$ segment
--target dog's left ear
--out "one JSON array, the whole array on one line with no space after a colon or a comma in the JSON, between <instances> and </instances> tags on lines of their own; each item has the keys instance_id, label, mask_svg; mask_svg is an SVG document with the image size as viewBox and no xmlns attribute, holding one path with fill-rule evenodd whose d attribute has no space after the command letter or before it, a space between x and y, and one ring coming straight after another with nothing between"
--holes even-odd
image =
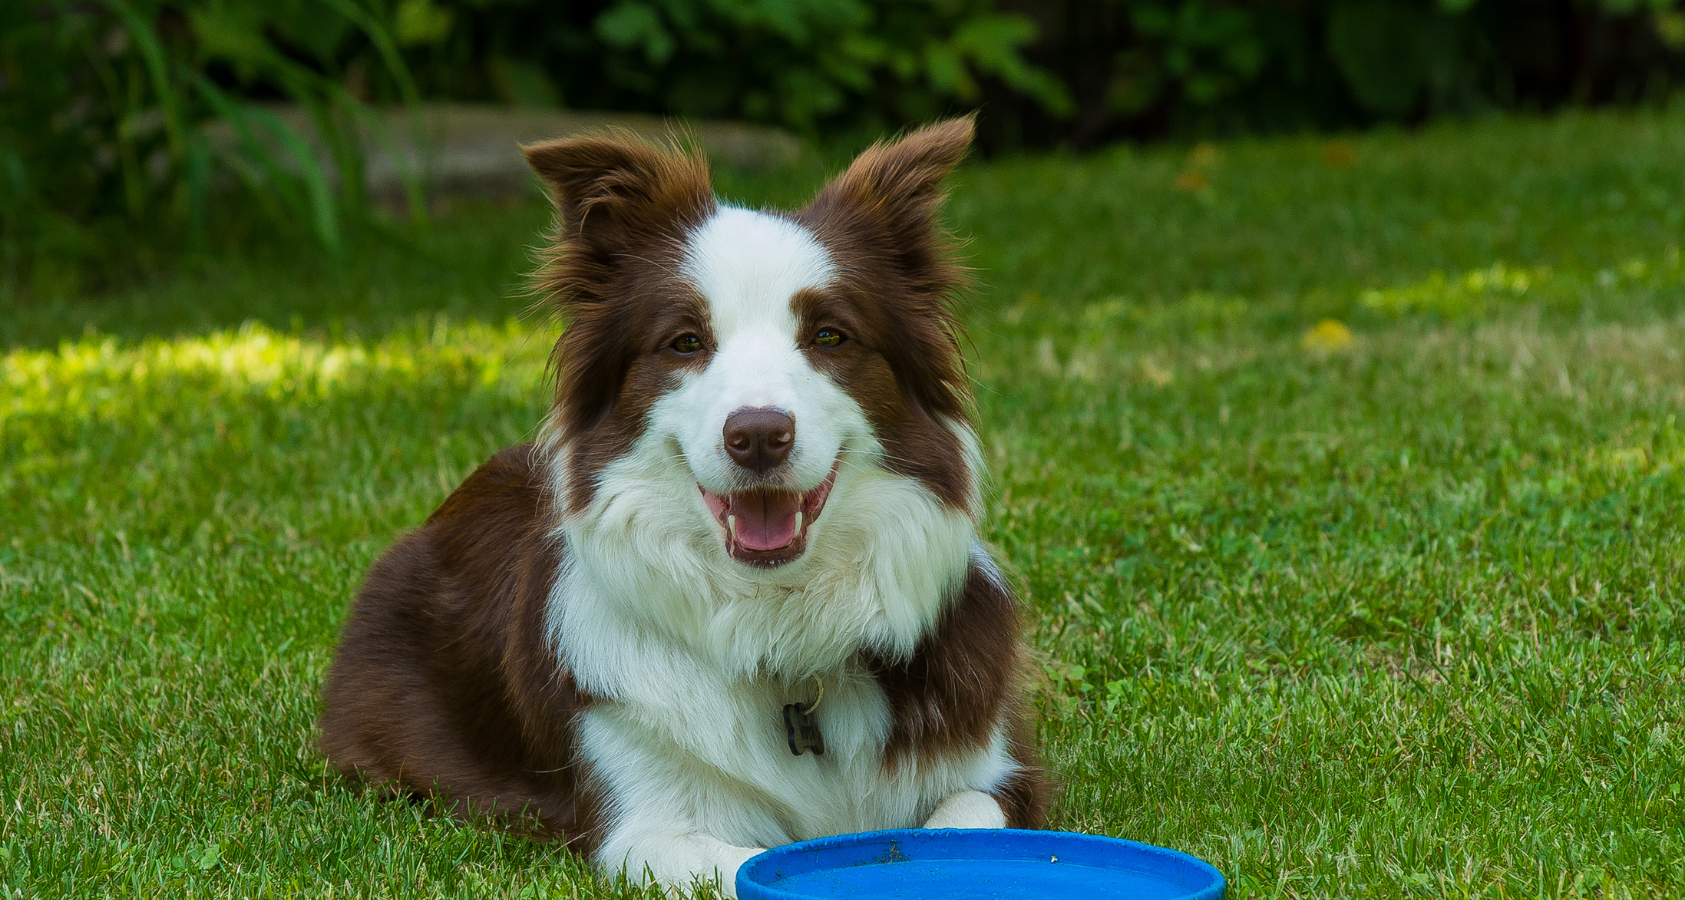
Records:
<instances>
[{"instance_id":1,"label":"dog's left ear","mask_svg":"<svg viewBox=\"0 0 1685 900\"><path fill-rule=\"evenodd\" d=\"M879 244L878 251L915 257L944 254L944 246L938 239L936 216L945 197L941 182L958 164L968 151L974 132L974 115L927 126L893 143L878 143L860 155L845 172L820 191L801 217L828 231L843 231Z\"/></svg>"}]
</instances>

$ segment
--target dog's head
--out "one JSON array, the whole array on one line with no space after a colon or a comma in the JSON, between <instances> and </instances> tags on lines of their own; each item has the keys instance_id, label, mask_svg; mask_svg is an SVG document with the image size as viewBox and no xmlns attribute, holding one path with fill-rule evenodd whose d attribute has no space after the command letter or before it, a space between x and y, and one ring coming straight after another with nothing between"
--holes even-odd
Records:
<instances>
[{"instance_id":1,"label":"dog's head","mask_svg":"<svg viewBox=\"0 0 1685 900\"><path fill-rule=\"evenodd\" d=\"M798 573L811 547L824 545L828 511L876 477L916 489L937 506L969 516L976 501L975 449L968 420L969 395L949 301L963 279L936 219L944 177L967 152L973 123L960 118L869 149L799 212L753 211L717 202L703 161L624 137L585 137L530 146L524 152L558 205L558 230L540 282L568 322L553 359L559 376L549 435L562 461L566 513L609 515L620 494L637 493L621 516L663 517L674 531L706 529L716 550L746 569Z\"/></svg>"}]
</instances>

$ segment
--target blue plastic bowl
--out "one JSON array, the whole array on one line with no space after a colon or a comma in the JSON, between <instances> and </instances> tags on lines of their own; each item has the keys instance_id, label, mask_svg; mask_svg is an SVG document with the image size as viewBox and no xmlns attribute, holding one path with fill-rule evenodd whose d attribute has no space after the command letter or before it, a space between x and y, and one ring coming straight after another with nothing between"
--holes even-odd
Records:
<instances>
[{"instance_id":1,"label":"blue plastic bowl","mask_svg":"<svg viewBox=\"0 0 1685 900\"><path fill-rule=\"evenodd\" d=\"M942 830L903 829L834 836L778 847L754 857L739 869L735 886L742 900L812 900L816 898L918 898L922 900L1018 900L1076 898L1083 900L1222 900L1226 882L1214 867L1188 854L1126 840L1075 833L1020 830Z\"/></svg>"}]
</instances>

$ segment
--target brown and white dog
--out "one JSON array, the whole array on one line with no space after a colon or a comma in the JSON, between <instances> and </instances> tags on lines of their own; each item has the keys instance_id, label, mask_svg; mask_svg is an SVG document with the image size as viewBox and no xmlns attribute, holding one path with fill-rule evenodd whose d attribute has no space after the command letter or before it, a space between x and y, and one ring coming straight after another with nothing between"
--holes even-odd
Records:
<instances>
[{"instance_id":1,"label":"brown and white dog","mask_svg":"<svg viewBox=\"0 0 1685 900\"><path fill-rule=\"evenodd\" d=\"M944 177L967 151L973 124L962 118L868 150L800 212L751 211L716 200L704 162L622 137L571 138L525 149L560 210L558 231L541 281L569 323L555 350L559 386L540 440L496 454L375 565L359 595L327 681L322 745L340 770L413 793L446 795L466 814L529 813L607 871L681 887L718 878L731 894L738 865L764 848L835 833L903 827L1040 827L1048 799L1018 690L1024 657L1013 595L977 538L981 463L950 300L962 280L936 219Z\"/></svg>"}]
</instances>

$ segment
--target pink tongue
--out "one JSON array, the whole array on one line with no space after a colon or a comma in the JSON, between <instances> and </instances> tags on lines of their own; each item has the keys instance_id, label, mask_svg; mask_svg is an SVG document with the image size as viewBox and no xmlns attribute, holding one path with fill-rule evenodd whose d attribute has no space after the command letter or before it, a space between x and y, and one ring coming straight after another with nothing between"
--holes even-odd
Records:
<instances>
[{"instance_id":1,"label":"pink tongue","mask_svg":"<svg viewBox=\"0 0 1685 900\"><path fill-rule=\"evenodd\" d=\"M780 491L776 492L752 492L741 494L733 499L731 513L736 519L736 535L738 543L749 550L760 551L776 549L789 545L796 537L796 517L801 505L801 493Z\"/></svg>"}]
</instances>

